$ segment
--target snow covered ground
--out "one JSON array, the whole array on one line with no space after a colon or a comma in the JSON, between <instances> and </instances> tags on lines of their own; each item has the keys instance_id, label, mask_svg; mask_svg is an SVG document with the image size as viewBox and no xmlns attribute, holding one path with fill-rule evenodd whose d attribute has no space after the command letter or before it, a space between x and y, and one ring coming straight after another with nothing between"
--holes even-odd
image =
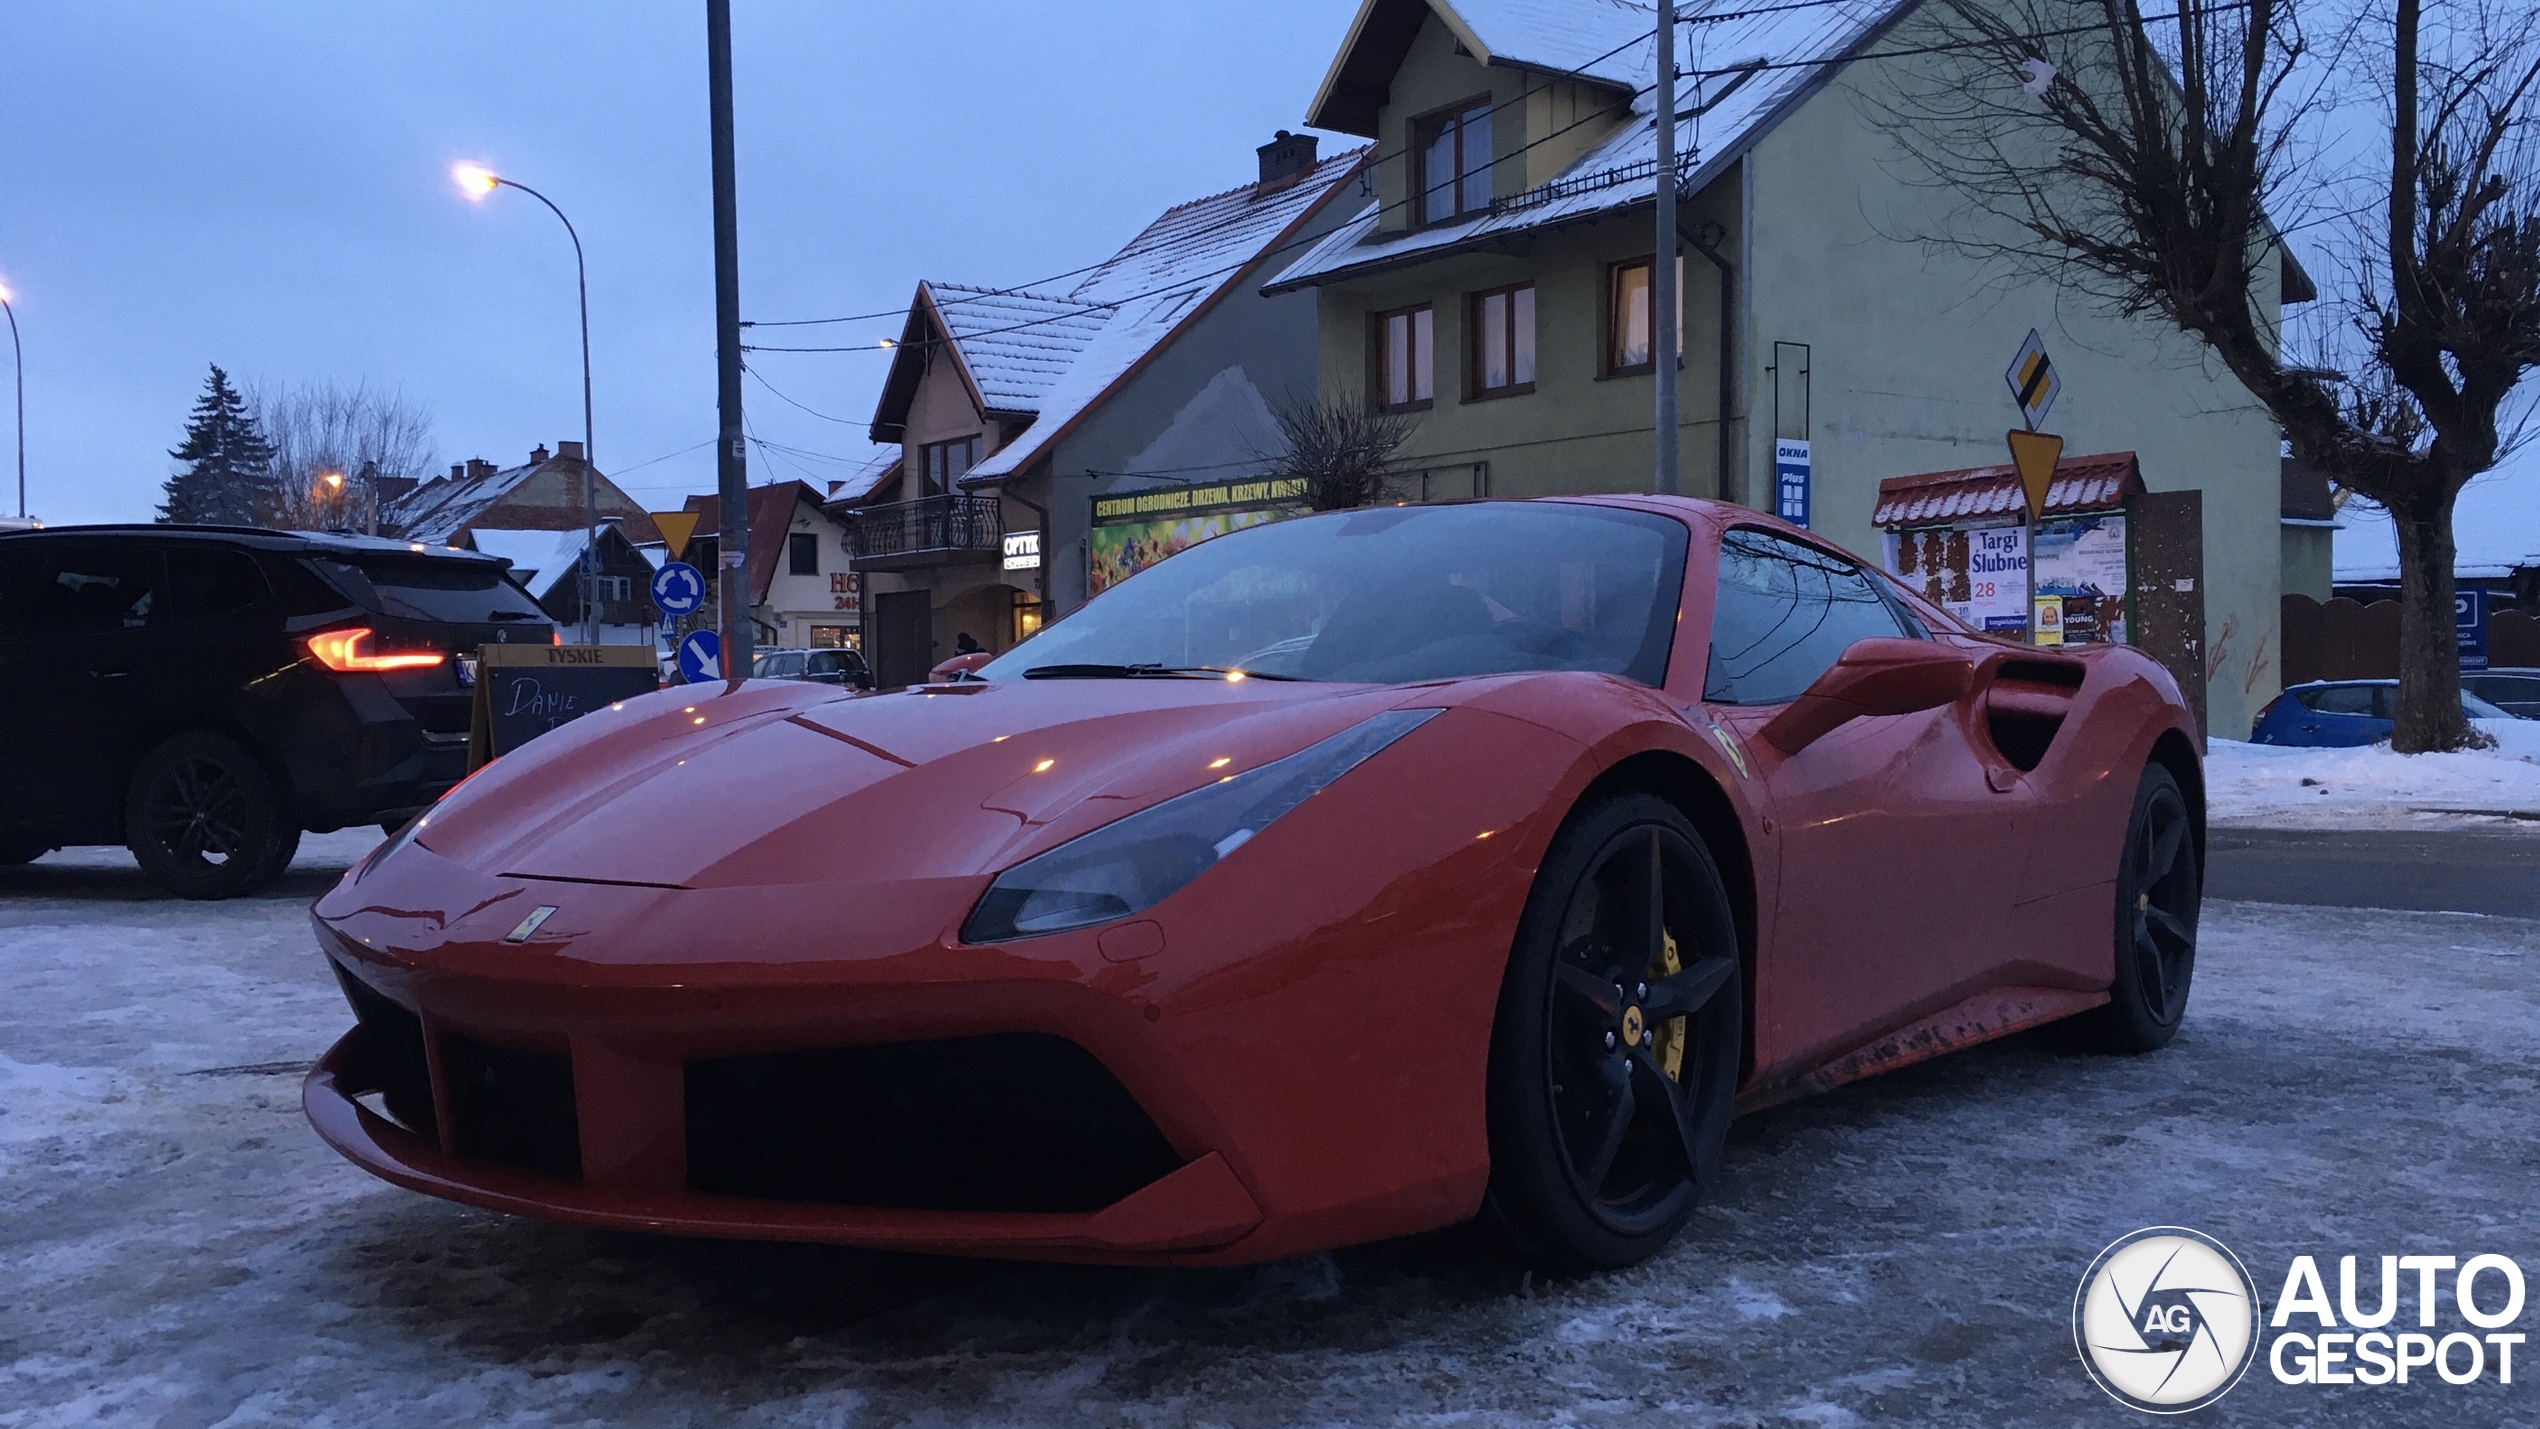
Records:
<instances>
[{"instance_id":1,"label":"snow covered ground","mask_svg":"<svg viewBox=\"0 0 2540 1429\"><path fill-rule=\"evenodd\" d=\"M2206 767L2210 820L2217 824L2249 824L2285 827L2423 827L2460 822L2464 815L2513 816L2540 821L2540 720L2480 720L2479 725L2499 740L2494 750L2409 756L2394 754L2387 745L2342 749L2297 748L2210 739Z\"/></svg>"},{"instance_id":2,"label":"snow covered ground","mask_svg":"<svg viewBox=\"0 0 2540 1429\"><path fill-rule=\"evenodd\" d=\"M2143 1225L2185 1223L2218 1236L2251 1266L2271 1300L2292 1255L2409 1254L2501 1253L2540 1268L2540 1115L2529 1039L2540 1012L2540 923L2212 904L2189 1024L2168 1051L2131 1060L2069 1055L2020 1037L1740 1120L1717 1192L1675 1250L1632 1272L1547 1285L1506 1268L1454 1234L1220 1273L1014 1267L595 1233L477 1212L385 1186L340 1161L311 1135L296 1106L299 1069L349 1022L311 944L304 906L369 838L312 839L289 883L268 897L208 906L158 898L119 854L62 855L0 874L0 1429L79 1425L968 1425L2109 1424L2139 1422L2104 1399L2076 1366L2068 1318L2079 1272L2107 1241ZM2540 1423L2540 1364L2523 1352L2514 1385L2285 1388L2260 1368L2203 1420L2229 1424L2496 1425Z\"/></svg>"}]
</instances>

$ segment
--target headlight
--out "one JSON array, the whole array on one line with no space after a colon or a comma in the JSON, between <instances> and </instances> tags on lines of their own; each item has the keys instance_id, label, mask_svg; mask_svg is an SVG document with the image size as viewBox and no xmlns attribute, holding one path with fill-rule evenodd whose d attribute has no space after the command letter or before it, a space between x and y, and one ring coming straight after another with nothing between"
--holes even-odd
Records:
<instances>
[{"instance_id":1,"label":"headlight","mask_svg":"<svg viewBox=\"0 0 2540 1429\"><path fill-rule=\"evenodd\" d=\"M962 941L977 944L1044 935L1128 917L1163 900L1339 777L1440 712L1432 708L1381 713L1304 750L1140 811L1014 866L997 878L962 927Z\"/></svg>"}]
</instances>

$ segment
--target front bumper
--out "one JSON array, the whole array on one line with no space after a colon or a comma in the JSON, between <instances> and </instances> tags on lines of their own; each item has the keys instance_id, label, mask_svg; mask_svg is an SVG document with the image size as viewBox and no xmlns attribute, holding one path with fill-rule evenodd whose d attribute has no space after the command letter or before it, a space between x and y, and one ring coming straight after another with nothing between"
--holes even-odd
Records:
<instances>
[{"instance_id":1,"label":"front bumper","mask_svg":"<svg viewBox=\"0 0 2540 1429\"><path fill-rule=\"evenodd\" d=\"M876 1249L1051 1259L1175 1261L1179 1252L1229 1245L1260 1222L1262 1214L1220 1154L1207 1153L1102 1210L1086 1213L966 1212L822 1205L698 1194L644 1175L593 1184L443 1151L438 1143L363 1105L362 1097L384 1090L365 1069L374 1060L365 1029L355 1028L320 1060L303 1085L303 1107L321 1138L354 1163L395 1185L488 1209L619 1230L683 1235L832 1242Z\"/></svg>"}]
</instances>

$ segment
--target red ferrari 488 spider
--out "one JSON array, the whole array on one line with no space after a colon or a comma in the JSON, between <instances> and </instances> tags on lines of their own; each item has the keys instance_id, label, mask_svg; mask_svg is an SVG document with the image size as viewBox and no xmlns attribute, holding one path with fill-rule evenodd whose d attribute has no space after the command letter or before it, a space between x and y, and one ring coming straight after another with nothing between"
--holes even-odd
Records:
<instances>
[{"instance_id":1,"label":"red ferrari 488 spider","mask_svg":"<svg viewBox=\"0 0 2540 1429\"><path fill-rule=\"evenodd\" d=\"M1604 497L1363 509L1252 527L1173 556L962 680L870 694L779 680L669 690L591 714L481 771L351 873L315 906L318 934L358 1021L306 1081L306 1111L339 1152L394 1183L486 1207L601 1226L1005 1256L1189 1264L1248 1262L1492 1216L1541 1264L1616 1267L1656 1253L1684 1223L1738 1112L2058 1018L2074 1039L2118 1051L2159 1048L2180 1023L2192 969L2204 831L2196 733L2170 675L2131 648L2033 649L1982 638L1840 550L1748 510L1688 499Z\"/></svg>"}]
</instances>

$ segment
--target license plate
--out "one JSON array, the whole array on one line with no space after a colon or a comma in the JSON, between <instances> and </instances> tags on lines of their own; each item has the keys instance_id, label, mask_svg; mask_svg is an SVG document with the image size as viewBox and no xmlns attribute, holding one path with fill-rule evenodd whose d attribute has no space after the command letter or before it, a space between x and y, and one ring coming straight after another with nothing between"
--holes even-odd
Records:
<instances>
[{"instance_id":1,"label":"license plate","mask_svg":"<svg viewBox=\"0 0 2540 1429\"><path fill-rule=\"evenodd\" d=\"M478 660L474 657L458 656L456 662L459 684L463 687L472 687L476 680Z\"/></svg>"}]
</instances>

